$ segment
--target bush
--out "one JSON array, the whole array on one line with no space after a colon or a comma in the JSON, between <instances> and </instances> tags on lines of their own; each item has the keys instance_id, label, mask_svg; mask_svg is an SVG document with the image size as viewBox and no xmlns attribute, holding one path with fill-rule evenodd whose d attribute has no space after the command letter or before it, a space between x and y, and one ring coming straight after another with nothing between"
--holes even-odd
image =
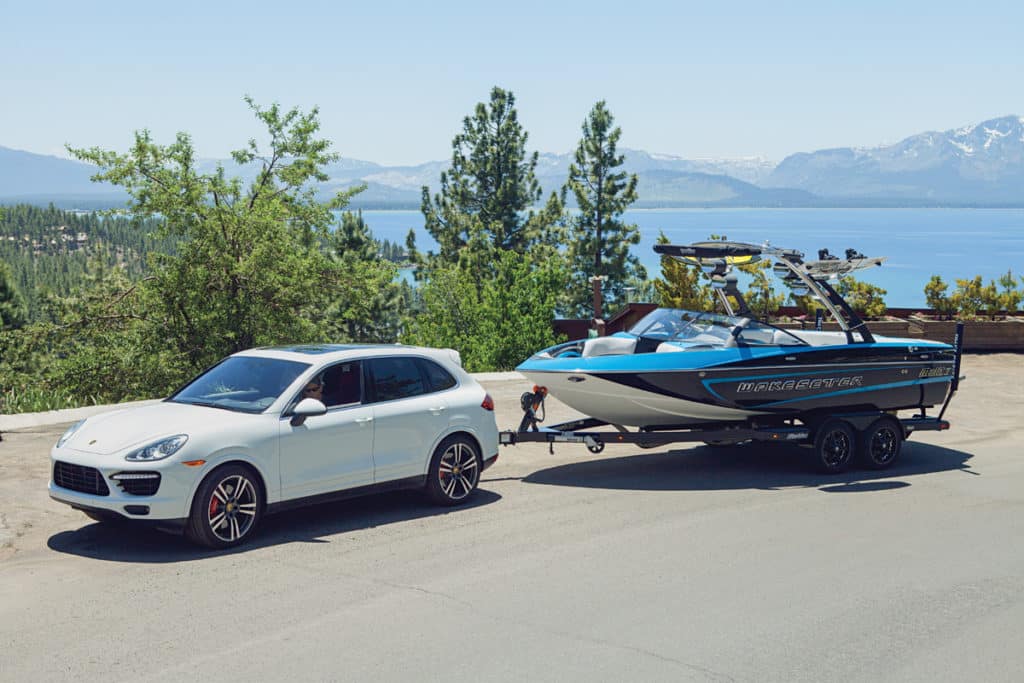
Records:
<instances>
[{"instance_id":1,"label":"bush","mask_svg":"<svg viewBox=\"0 0 1024 683\"><path fill-rule=\"evenodd\" d=\"M426 279L419 291L423 310L412 319L403 341L411 344L452 348L459 351L466 369L473 372L511 369L537 351L559 342L552 327L556 303L567 284L567 274L559 259L550 259L540 264L533 263L528 257L507 251L498 253L493 261L496 271L494 277L483 280L473 275L471 270L457 266L437 267L426 273Z\"/></svg>"},{"instance_id":2,"label":"bush","mask_svg":"<svg viewBox=\"0 0 1024 683\"><path fill-rule=\"evenodd\" d=\"M971 279L956 279L957 287L949 299L960 318L969 319L975 318L985 305L984 300L982 276L978 275Z\"/></svg>"},{"instance_id":3,"label":"bush","mask_svg":"<svg viewBox=\"0 0 1024 683\"><path fill-rule=\"evenodd\" d=\"M928 306L936 312L942 319L947 319L953 314L955 307L953 303L946 294L948 286L939 275L933 275L924 289Z\"/></svg>"},{"instance_id":4,"label":"bush","mask_svg":"<svg viewBox=\"0 0 1024 683\"><path fill-rule=\"evenodd\" d=\"M859 281L851 277L847 277L842 279L836 289L854 311L863 318L877 318L885 315L887 308L883 297L887 294L886 290L871 284Z\"/></svg>"}]
</instances>

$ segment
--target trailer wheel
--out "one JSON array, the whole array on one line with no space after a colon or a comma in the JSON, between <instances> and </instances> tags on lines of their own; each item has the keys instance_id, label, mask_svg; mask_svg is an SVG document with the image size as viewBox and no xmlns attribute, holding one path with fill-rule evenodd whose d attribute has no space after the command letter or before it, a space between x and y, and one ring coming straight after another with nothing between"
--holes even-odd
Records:
<instances>
[{"instance_id":1,"label":"trailer wheel","mask_svg":"<svg viewBox=\"0 0 1024 683\"><path fill-rule=\"evenodd\" d=\"M892 465L899 455L904 437L902 428L894 418L882 417L872 423L860 436L859 451L860 461L866 466L873 469L883 469Z\"/></svg>"},{"instance_id":2,"label":"trailer wheel","mask_svg":"<svg viewBox=\"0 0 1024 683\"><path fill-rule=\"evenodd\" d=\"M824 422L817 430L814 443L814 452L818 468L825 473L838 473L847 469L854 454L855 435L853 429L845 422L835 417Z\"/></svg>"},{"instance_id":3,"label":"trailer wheel","mask_svg":"<svg viewBox=\"0 0 1024 683\"><path fill-rule=\"evenodd\" d=\"M604 449L605 445L603 441L596 441L595 445L587 445L588 450L593 454L597 454L601 453Z\"/></svg>"}]
</instances>

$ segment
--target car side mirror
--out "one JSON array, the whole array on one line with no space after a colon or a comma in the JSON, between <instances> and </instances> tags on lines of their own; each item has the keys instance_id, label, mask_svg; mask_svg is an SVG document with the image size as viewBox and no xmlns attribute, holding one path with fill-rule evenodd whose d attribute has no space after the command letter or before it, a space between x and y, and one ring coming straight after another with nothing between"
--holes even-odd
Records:
<instances>
[{"instance_id":1,"label":"car side mirror","mask_svg":"<svg viewBox=\"0 0 1024 683\"><path fill-rule=\"evenodd\" d=\"M302 425L307 417L322 415L327 412L327 408L324 403L319 400L312 398L304 398L297 404L293 410L293 415L291 421L291 426L298 426Z\"/></svg>"}]
</instances>

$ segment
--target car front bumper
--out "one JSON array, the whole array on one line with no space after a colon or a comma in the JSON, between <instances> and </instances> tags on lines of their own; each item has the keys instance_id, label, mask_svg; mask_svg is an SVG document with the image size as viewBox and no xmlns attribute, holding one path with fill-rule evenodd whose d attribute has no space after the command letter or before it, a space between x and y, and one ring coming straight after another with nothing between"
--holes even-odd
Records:
<instances>
[{"instance_id":1,"label":"car front bumper","mask_svg":"<svg viewBox=\"0 0 1024 683\"><path fill-rule=\"evenodd\" d=\"M112 514L126 519L158 523L162 526L176 526L187 517L192 494L206 468L193 469L175 461L163 461L134 464L67 449L55 449L51 455L51 468L48 492L52 499L78 509L103 515ZM106 495L78 490L57 484L54 472L58 461L79 468L87 468L98 472L107 490ZM159 485L153 495L140 495L127 492L113 476L118 473L156 472L160 474Z\"/></svg>"}]
</instances>

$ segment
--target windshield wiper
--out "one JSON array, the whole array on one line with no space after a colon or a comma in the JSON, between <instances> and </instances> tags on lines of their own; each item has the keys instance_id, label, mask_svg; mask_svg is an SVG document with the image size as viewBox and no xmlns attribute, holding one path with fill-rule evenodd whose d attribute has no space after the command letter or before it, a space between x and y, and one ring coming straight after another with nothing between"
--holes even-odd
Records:
<instances>
[{"instance_id":1,"label":"windshield wiper","mask_svg":"<svg viewBox=\"0 0 1024 683\"><path fill-rule=\"evenodd\" d=\"M215 408L235 412L239 410L213 402L196 400L184 400L176 399L171 402L177 402L188 405L194 405Z\"/></svg>"}]
</instances>

